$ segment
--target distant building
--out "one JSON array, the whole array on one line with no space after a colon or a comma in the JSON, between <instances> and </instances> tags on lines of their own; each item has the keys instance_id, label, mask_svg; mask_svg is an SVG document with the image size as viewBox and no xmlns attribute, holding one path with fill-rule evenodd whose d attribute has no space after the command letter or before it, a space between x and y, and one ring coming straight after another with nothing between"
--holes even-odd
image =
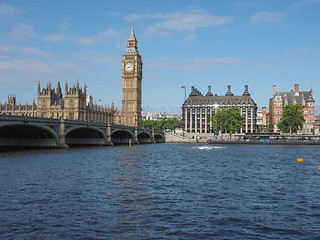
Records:
<instances>
[{"instance_id":1,"label":"distant building","mask_svg":"<svg viewBox=\"0 0 320 240\"><path fill-rule=\"evenodd\" d=\"M17 105L16 100L16 96L14 95L9 95L8 97L8 101L3 104L0 103L0 114L8 115L27 116L37 116L37 110L36 112L37 107L34 101L30 104L26 103L25 105L20 105L22 104Z\"/></svg>"},{"instance_id":2,"label":"distant building","mask_svg":"<svg viewBox=\"0 0 320 240\"><path fill-rule=\"evenodd\" d=\"M212 133L212 124L210 118L212 116L219 110L223 109L227 109L233 106L236 106L244 117L245 121L242 129L241 127L240 133L252 133L256 131L256 127L257 105L251 97L246 84L245 87L245 92L241 95L235 96L231 91L231 87L229 84L227 93L223 96L219 96L215 95L211 92L211 88L209 85L207 94L205 96L200 93L196 88L192 86L191 92L187 100L183 103L182 108L182 121L183 127L185 132L196 133Z\"/></svg>"},{"instance_id":3,"label":"distant building","mask_svg":"<svg viewBox=\"0 0 320 240\"><path fill-rule=\"evenodd\" d=\"M100 105L93 104L93 99L92 94L88 96L86 90L87 86L84 83L84 89L80 88L78 83L69 88L66 81L64 95L63 97L61 86L59 82L56 89L51 87L51 83L49 82L46 87L41 89L39 81L38 85L37 96L37 104L33 101L32 105L25 104L27 105L16 105L16 96L10 95L8 98L8 102L4 104L0 104L0 108L1 114L23 116L25 116L55 118L61 118L75 120L79 120L120 124L121 118L121 114L119 110L113 106L107 108L107 107Z\"/></svg>"},{"instance_id":4,"label":"distant building","mask_svg":"<svg viewBox=\"0 0 320 240\"><path fill-rule=\"evenodd\" d=\"M262 126L263 124L263 111L262 110L258 110L257 112L256 123L257 126Z\"/></svg>"},{"instance_id":5,"label":"distant building","mask_svg":"<svg viewBox=\"0 0 320 240\"><path fill-rule=\"evenodd\" d=\"M314 127L314 134L319 135L320 133L320 115L316 115L318 116L315 116Z\"/></svg>"},{"instance_id":6,"label":"distant building","mask_svg":"<svg viewBox=\"0 0 320 240\"><path fill-rule=\"evenodd\" d=\"M158 120L169 119L178 118L176 119L181 120L181 115L177 114L163 112L149 113L151 112L143 114L142 115L144 120Z\"/></svg>"},{"instance_id":7,"label":"distant building","mask_svg":"<svg viewBox=\"0 0 320 240\"><path fill-rule=\"evenodd\" d=\"M269 120L269 112L268 112L266 107L262 107L262 109L261 111L257 111L257 132L260 133L269 133L273 131L273 129L270 125Z\"/></svg>"},{"instance_id":8,"label":"distant building","mask_svg":"<svg viewBox=\"0 0 320 240\"><path fill-rule=\"evenodd\" d=\"M299 84L295 84L294 88L295 89L287 92L282 92L276 91L276 85L273 86L273 97L269 101L269 116L270 126L271 124L274 132L279 132L277 125L280 121L283 114L284 107L287 105L293 105L297 104L302 107L303 115L305 119L301 133L307 134L311 133L311 129L313 128L314 122L314 105L315 101L312 95L312 89L309 91L299 91Z\"/></svg>"},{"instance_id":9,"label":"distant building","mask_svg":"<svg viewBox=\"0 0 320 240\"><path fill-rule=\"evenodd\" d=\"M153 120L153 118L152 113L144 113L146 114L142 114L143 121L144 120Z\"/></svg>"}]
</instances>

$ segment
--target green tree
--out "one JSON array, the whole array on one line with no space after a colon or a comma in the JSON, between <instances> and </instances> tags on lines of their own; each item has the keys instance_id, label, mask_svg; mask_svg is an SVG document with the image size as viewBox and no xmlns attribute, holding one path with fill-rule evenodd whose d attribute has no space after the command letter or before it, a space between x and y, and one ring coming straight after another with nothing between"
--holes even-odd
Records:
<instances>
[{"instance_id":1,"label":"green tree","mask_svg":"<svg viewBox=\"0 0 320 240\"><path fill-rule=\"evenodd\" d=\"M220 110L218 110L211 118L212 125L212 129L215 134L218 134L220 129L221 132L222 131L224 131L226 127L225 122L226 124L226 110L224 109Z\"/></svg>"},{"instance_id":2,"label":"green tree","mask_svg":"<svg viewBox=\"0 0 320 240\"><path fill-rule=\"evenodd\" d=\"M280 130L281 131L285 133L291 133L289 134L295 133L303 128L303 124L305 120L303 116L302 108L300 105L296 104L294 105L286 105L283 112L283 116L281 117L280 121L277 126Z\"/></svg>"},{"instance_id":3,"label":"green tree","mask_svg":"<svg viewBox=\"0 0 320 240\"><path fill-rule=\"evenodd\" d=\"M142 126L147 128L151 128L155 130L163 130L168 129L172 130L181 125L181 120L176 119L178 118L173 118L171 119L151 120L143 120L142 122Z\"/></svg>"},{"instance_id":4,"label":"green tree","mask_svg":"<svg viewBox=\"0 0 320 240\"><path fill-rule=\"evenodd\" d=\"M244 122L245 121L238 108L234 106L232 106L232 107L226 110L227 109L218 110L215 115L211 117L212 127L214 133L217 134L219 131L224 132L235 133L239 131L242 127Z\"/></svg>"},{"instance_id":5,"label":"green tree","mask_svg":"<svg viewBox=\"0 0 320 240\"><path fill-rule=\"evenodd\" d=\"M245 121L245 119L241 114L238 108L234 106L233 106L227 110L226 124L226 128L229 133L234 133L239 132L243 125Z\"/></svg>"},{"instance_id":6,"label":"green tree","mask_svg":"<svg viewBox=\"0 0 320 240\"><path fill-rule=\"evenodd\" d=\"M142 122L142 126L146 128L152 128L150 129L154 128L154 121L150 120L143 120Z\"/></svg>"},{"instance_id":7,"label":"green tree","mask_svg":"<svg viewBox=\"0 0 320 240\"><path fill-rule=\"evenodd\" d=\"M314 128L310 128L312 129L310 130L313 135L315 135L315 129Z\"/></svg>"}]
</instances>

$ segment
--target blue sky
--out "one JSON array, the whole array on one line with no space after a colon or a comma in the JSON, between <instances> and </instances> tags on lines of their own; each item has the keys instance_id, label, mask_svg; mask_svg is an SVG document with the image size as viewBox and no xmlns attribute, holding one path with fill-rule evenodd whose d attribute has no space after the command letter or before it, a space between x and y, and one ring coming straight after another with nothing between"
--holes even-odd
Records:
<instances>
[{"instance_id":1,"label":"blue sky","mask_svg":"<svg viewBox=\"0 0 320 240\"><path fill-rule=\"evenodd\" d=\"M256 0L222 1L218 0L198 1L185 0L181 1L146 1L54 0L2 0L0 4L0 100L3 104L7 99L8 94L17 94L17 101L23 104L32 102L36 95L38 80L43 87L50 80L55 87L59 80L63 85L67 79L69 85L79 80L80 85L87 84L89 92L93 93L94 101L109 105L114 101L117 106L121 108L121 61L131 29L131 23L133 19L140 53L144 61L143 76L142 105L146 112L169 111L173 113L181 113L181 106L184 100L184 92L181 86L187 85L187 95L193 85L205 95L208 85L212 86L213 93L224 96L228 85L232 85L232 92L236 95L242 95L245 84L249 85L249 90L259 107L268 106L268 101L272 96L274 84L280 92L292 90L295 83L300 83L300 90L308 90L312 87L317 108L319 114L320 92L320 0Z\"/></svg>"}]
</instances>

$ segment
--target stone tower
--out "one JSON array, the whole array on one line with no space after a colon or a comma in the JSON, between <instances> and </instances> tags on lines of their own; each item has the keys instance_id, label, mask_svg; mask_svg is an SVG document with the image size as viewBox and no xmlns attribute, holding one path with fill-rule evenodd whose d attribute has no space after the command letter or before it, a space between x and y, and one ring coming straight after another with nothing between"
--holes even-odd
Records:
<instances>
[{"instance_id":1,"label":"stone tower","mask_svg":"<svg viewBox=\"0 0 320 240\"><path fill-rule=\"evenodd\" d=\"M64 118L74 120L87 120L86 117L86 84L84 84L84 89L83 89L79 87L79 83L77 80L76 86L74 83L72 87L68 88L68 84L66 81L65 86L64 112Z\"/></svg>"},{"instance_id":2,"label":"stone tower","mask_svg":"<svg viewBox=\"0 0 320 240\"><path fill-rule=\"evenodd\" d=\"M129 126L142 126L141 107L141 101L142 79L142 65L143 65L141 57L138 51L137 41L134 32L134 27L132 22L132 28L131 33L128 39L127 48L123 56L122 63L122 111L121 124Z\"/></svg>"},{"instance_id":3,"label":"stone tower","mask_svg":"<svg viewBox=\"0 0 320 240\"><path fill-rule=\"evenodd\" d=\"M50 80L46 87L41 90L40 86L40 82L38 83L37 98L37 112L38 116L42 117L53 118L57 118L61 117L62 113L61 107L63 104L63 97L62 97L60 84L59 82L56 89L52 88Z\"/></svg>"}]
</instances>

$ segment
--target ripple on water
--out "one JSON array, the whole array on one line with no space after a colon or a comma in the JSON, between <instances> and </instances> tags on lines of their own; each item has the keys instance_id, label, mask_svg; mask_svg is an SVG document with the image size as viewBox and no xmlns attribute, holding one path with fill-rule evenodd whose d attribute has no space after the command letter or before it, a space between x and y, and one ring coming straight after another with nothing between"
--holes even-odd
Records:
<instances>
[{"instance_id":1,"label":"ripple on water","mask_svg":"<svg viewBox=\"0 0 320 240\"><path fill-rule=\"evenodd\" d=\"M0 156L0 184L0 199L2 211L0 218L0 239L6 239L129 239L311 239L317 239L320 213L320 194L318 165L317 161L320 151L316 146L258 146L175 144L152 144L148 145L125 146L102 148L73 149L66 151L35 151L30 154L26 153ZM297 164L295 158L297 156L309 159L307 164Z\"/></svg>"}]
</instances>

